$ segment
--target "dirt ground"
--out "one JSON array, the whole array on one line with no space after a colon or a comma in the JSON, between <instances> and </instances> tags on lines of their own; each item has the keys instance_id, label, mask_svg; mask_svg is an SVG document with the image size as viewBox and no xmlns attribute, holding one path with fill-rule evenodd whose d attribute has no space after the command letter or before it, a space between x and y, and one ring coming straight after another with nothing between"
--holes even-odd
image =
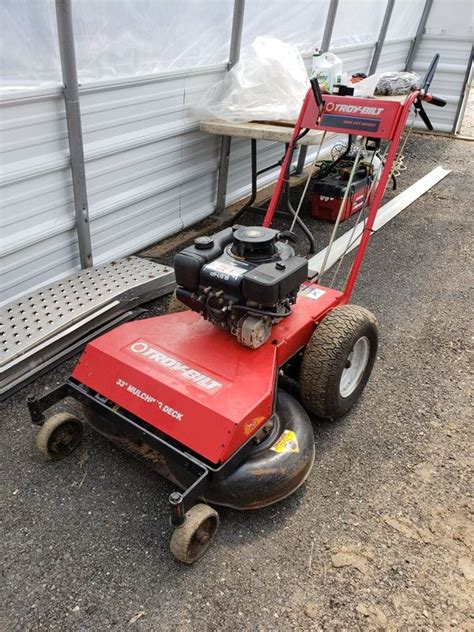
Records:
<instances>
[{"instance_id":1,"label":"dirt ground","mask_svg":"<svg viewBox=\"0 0 474 632\"><path fill-rule=\"evenodd\" d=\"M70 458L55 464L43 462L34 448L34 433L28 422L23 399L29 391L39 395L58 384L68 374L75 361L68 361L10 398L3 406L1 430L2 531L3 557L1 600L3 607L1 630L95 631L100 630L186 631L243 630L474 630L472 591L474 578L473 545L471 371L469 352L472 333L472 170L473 142L414 135L405 149L407 169L399 185L402 189L441 163L453 173L373 236L353 301L374 311L380 323L380 348L374 371L360 403L338 423L313 422L317 459L307 483L289 499L264 510L244 513L220 509L221 527L213 548L193 568L180 565L170 556L167 496L173 487L148 468L87 430L82 447ZM156 314L164 309L164 299L151 306Z\"/></svg>"}]
</instances>

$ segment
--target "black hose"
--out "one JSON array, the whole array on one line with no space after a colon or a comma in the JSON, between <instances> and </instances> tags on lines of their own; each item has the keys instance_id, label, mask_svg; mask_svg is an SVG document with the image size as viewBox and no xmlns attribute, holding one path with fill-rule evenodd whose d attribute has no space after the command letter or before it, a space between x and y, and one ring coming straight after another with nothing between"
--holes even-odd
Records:
<instances>
[{"instance_id":1,"label":"black hose","mask_svg":"<svg viewBox=\"0 0 474 632\"><path fill-rule=\"evenodd\" d=\"M241 305L233 305L231 309L235 309L239 311L244 311L253 315L262 316L266 316L278 318L284 318L288 316L292 313L292 308L288 306L288 311L283 314L264 310L260 310L256 308L251 308Z\"/></svg>"}]
</instances>

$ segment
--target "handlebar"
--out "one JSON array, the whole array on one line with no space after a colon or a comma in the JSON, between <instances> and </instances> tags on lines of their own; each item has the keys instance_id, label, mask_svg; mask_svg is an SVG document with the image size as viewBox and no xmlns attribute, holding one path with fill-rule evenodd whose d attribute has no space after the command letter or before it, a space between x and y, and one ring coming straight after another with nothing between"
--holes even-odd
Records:
<instances>
[{"instance_id":1,"label":"handlebar","mask_svg":"<svg viewBox=\"0 0 474 632\"><path fill-rule=\"evenodd\" d=\"M429 94L425 94L422 98L424 102L425 100L426 102L439 107L443 107L446 106L447 102L446 100L440 97L437 97L432 95L428 93Z\"/></svg>"},{"instance_id":2,"label":"handlebar","mask_svg":"<svg viewBox=\"0 0 474 632\"><path fill-rule=\"evenodd\" d=\"M421 83L422 89L426 94L431 84L433 78L436 71L440 56L438 52L434 56L432 60L425 76Z\"/></svg>"}]
</instances>

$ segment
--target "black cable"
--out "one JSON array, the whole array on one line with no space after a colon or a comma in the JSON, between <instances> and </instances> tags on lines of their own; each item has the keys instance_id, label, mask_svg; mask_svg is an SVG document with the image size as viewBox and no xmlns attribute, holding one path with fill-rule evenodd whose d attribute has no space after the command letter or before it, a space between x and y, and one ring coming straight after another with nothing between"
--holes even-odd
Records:
<instances>
[{"instance_id":1,"label":"black cable","mask_svg":"<svg viewBox=\"0 0 474 632\"><path fill-rule=\"evenodd\" d=\"M327 176L334 168L337 164L347 156L352 146L352 135L348 134L348 143L347 147L344 152L329 165L325 168L321 167L318 173L315 177L316 180Z\"/></svg>"},{"instance_id":2,"label":"black cable","mask_svg":"<svg viewBox=\"0 0 474 632\"><path fill-rule=\"evenodd\" d=\"M292 308L288 306L288 311L283 314L264 310L260 310L256 308L251 308L241 305L233 305L231 309L235 309L239 311L244 311L253 315L262 316L260 315L267 316L278 318L284 318L288 316L292 313Z\"/></svg>"},{"instance_id":3,"label":"black cable","mask_svg":"<svg viewBox=\"0 0 474 632\"><path fill-rule=\"evenodd\" d=\"M307 135L310 130L310 128L306 128L296 137L295 142L295 143L297 142L306 135Z\"/></svg>"}]
</instances>

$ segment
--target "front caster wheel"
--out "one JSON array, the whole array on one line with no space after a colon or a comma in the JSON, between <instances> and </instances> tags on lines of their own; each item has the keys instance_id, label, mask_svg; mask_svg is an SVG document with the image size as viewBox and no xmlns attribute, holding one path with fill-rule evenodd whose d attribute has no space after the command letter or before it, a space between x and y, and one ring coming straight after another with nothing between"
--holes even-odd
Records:
<instances>
[{"instance_id":1,"label":"front caster wheel","mask_svg":"<svg viewBox=\"0 0 474 632\"><path fill-rule=\"evenodd\" d=\"M300 373L300 391L303 404L310 413L322 418L335 419L347 413L359 398L370 376L375 360L378 340L376 319L367 309L353 305L345 305L336 308L328 314L316 328L311 337L304 352Z\"/></svg>"},{"instance_id":2,"label":"front caster wheel","mask_svg":"<svg viewBox=\"0 0 474 632\"><path fill-rule=\"evenodd\" d=\"M83 424L78 418L69 413L58 413L47 419L41 427L36 438L36 443L39 450L44 456L51 460L55 461L60 460L71 454L80 445L83 434Z\"/></svg>"},{"instance_id":3,"label":"front caster wheel","mask_svg":"<svg viewBox=\"0 0 474 632\"><path fill-rule=\"evenodd\" d=\"M186 512L186 518L184 523L175 529L172 535L170 543L170 548L172 553L176 559L187 564L191 564L200 559L211 544L217 531L219 523L219 518L217 512L209 506L201 503L194 506Z\"/></svg>"}]
</instances>

